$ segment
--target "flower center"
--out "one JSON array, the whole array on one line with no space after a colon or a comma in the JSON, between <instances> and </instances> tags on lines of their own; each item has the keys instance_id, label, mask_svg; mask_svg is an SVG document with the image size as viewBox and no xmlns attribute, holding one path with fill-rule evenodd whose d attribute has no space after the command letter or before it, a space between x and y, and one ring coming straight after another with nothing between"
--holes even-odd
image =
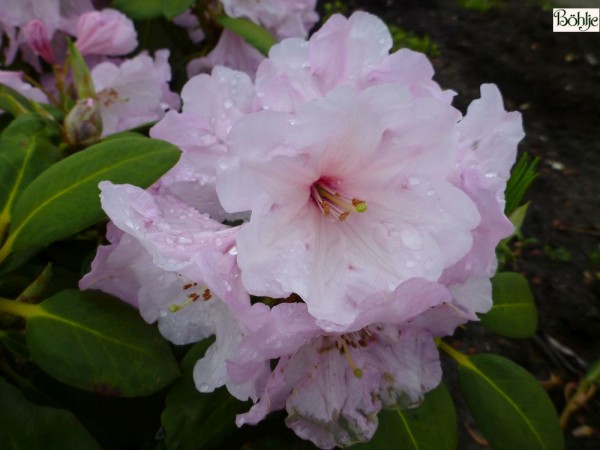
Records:
<instances>
[{"instance_id":1,"label":"flower center","mask_svg":"<svg viewBox=\"0 0 600 450\"><path fill-rule=\"evenodd\" d=\"M328 183L322 179L311 185L311 195L321 211L326 216L332 215L341 221L344 221L350 213L354 212L361 213L367 211L367 205L365 201L357 198L352 198L345 195L341 194L330 187Z\"/></svg>"},{"instance_id":2,"label":"flower center","mask_svg":"<svg viewBox=\"0 0 600 450\"><path fill-rule=\"evenodd\" d=\"M186 296L186 298L183 302L171 304L168 309L172 313L174 313L181 310L187 306L195 302L199 299L202 298L203 301L207 301L211 299L212 295L209 289L205 286L198 286L196 282L183 285L183 291L190 291Z\"/></svg>"}]
</instances>

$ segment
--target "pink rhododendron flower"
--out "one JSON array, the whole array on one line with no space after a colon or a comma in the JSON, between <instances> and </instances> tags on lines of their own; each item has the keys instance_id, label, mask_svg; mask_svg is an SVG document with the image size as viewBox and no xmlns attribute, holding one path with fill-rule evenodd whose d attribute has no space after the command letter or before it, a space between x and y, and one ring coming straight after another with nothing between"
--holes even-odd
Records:
<instances>
[{"instance_id":1,"label":"pink rhododendron flower","mask_svg":"<svg viewBox=\"0 0 600 450\"><path fill-rule=\"evenodd\" d=\"M106 233L111 245L100 248L89 273L79 282L82 289L98 289L116 295L139 309L142 316L148 323L158 321L161 333L177 345L195 342L216 333L220 337L198 364L196 371L201 382L202 391L209 392L226 383L231 393L240 399L257 398L259 386L263 386L268 370L268 362L255 378L242 383L232 382L227 374L225 360L236 357L243 332L261 326L267 310L265 304L252 305L239 280L239 270L236 264L235 237L238 228L230 228L213 221L173 197L156 190L152 193L133 186L104 182L100 184L102 206L112 220Z\"/></svg>"},{"instance_id":2,"label":"pink rhododendron flower","mask_svg":"<svg viewBox=\"0 0 600 450\"><path fill-rule=\"evenodd\" d=\"M316 0L269 0L258 2L250 2L243 0L224 0L222 3L226 13L232 17L241 17L249 20L264 27L279 39L294 37L303 38L319 18L315 11ZM218 42L209 55L191 61L187 68L189 77L197 74L210 71L214 66L221 65L234 69L243 71L253 78L260 63L264 60L264 56L253 47L248 44L238 35L228 30L223 30Z\"/></svg>"},{"instance_id":3,"label":"pink rhododendron flower","mask_svg":"<svg viewBox=\"0 0 600 450\"><path fill-rule=\"evenodd\" d=\"M315 10L316 4L316 0L265 0L258 2L249 2L246 0L222 0L225 11L230 17L243 17L263 26L273 33L276 37L280 39L292 37L304 37L312 27L318 21L318 16Z\"/></svg>"},{"instance_id":4,"label":"pink rhododendron flower","mask_svg":"<svg viewBox=\"0 0 600 450\"><path fill-rule=\"evenodd\" d=\"M46 29L48 39L52 39L55 31L59 30L70 34L74 34L77 18L83 13L94 9L92 2L88 0L0 0L0 28L8 37L9 45L5 51L5 63L9 65L13 61L20 44L27 43L26 37L21 33L17 34L17 28L22 27L32 20L40 20Z\"/></svg>"},{"instance_id":5,"label":"pink rhododendron flower","mask_svg":"<svg viewBox=\"0 0 600 450\"><path fill-rule=\"evenodd\" d=\"M305 301L311 314L325 322L321 324L329 329L343 328L355 320L365 299L376 293L393 291L401 283L416 276L436 282L444 269L456 263L470 250L472 243L471 231L479 224L480 217L476 207L467 195L446 180L453 169L456 149L454 128L460 114L444 102L428 97L413 99L403 86L384 84L357 91L347 86L340 87L325 97L309 102L294 115L271 111L260 112L240 119L228 136L229 153L220 163L217 180L217 191L226 210L230 212L252 210L251 220L238 234L239 259L244 284L251 294L283 298L295 293Z\"/></svg>"},{"instance_id":6,"label":"pink rhododendron flower","mask_svg":"<svg viewBox=\"0 0 600 450\"><path fill-rule=\"evenodd\" d=\"M189 77L202 73L210 72L214 66L222 66L241 71L252 77L265 57L258 50L246 43L242 37L228 30L223 30L218 42L212 51L206 56L192 60L187 66L187 72Z\"/></svg>"},{"instance_id":7,"label":"pink rhododendron flower","mask_svg":"<svg viewBox=\"0 0 600 450\"><path fill-rule=\"evenodd\" d=\"M349 18L334 15L308 42L294 37L280 42L257 69L254 86L250 76L222 67L191 79L182 91L183 112L170 111L151 131L152 136L170 141L182 148L181 161L148 190L101 183L103 207L112 221L108 235L111 245L100 250L81 287L104 289L138 307L147 321L158 321L162 333L176 343L191 342L214 333L217 339L193 370L197 388L206 393L224 384L236 398L253 398L254 405L237 419L238 425L259 423L271 410L287 409L287 424L300 436L325 449L369 440L377 428L377 413L384 407L412 407L439 383L441 372L434 337L444 336L491 307L491 276L496 269L495 246L513 230L504 213L503 190L523 132L519 113L506 113L496 86L485 85L465 116L451 106L453 91L443 91L432 79L434 70L424 56L408 49L389 54L393 39L381 20L360 11ZM123 70L125 64L97 66L92 73L101 99L122 83L128 87L114 94L116 99L137 98L139 70ZM277 23L278 5L270 1L255 3L223 1L228 14L265 23L267 16ZM241 217L247 221L234 228L213 221ZM124 113L118 112L110 129L118 130ZM199 301L205 287L211 294L209 301ZM146 104L154 106L164 91L160 91ZM315 2L284 2L301 7Z\"/></svg>"},{"instance_id":8,"label":"pink rhododendron flower","mask_svg":"<svg viewBox=\"0 0 600 450\"><path fill-rule=\"evenodd\" d=\"M183 112L170 111L150 131L150 136L176 144L183 152L178 164L162 177L160 183L164 189L201 212L208 213L214 220L235 220L243 216L226 215L217 197L216 190L216 169L219 159L226 154L225 138L233 125L239 118L253 110L253 104L255 100L254 87L250 79L246 74L223 67L216 67L211 75L201 74L189 80L182 90Z\"/></svg>"},{"instance_id":9,"label":"pink rhododendron flower","mask_svg":"<svg viewBox=\"0 0 600 450\"><path fill-rule=\"evenodd\" d=\"M169 50L158 50L155 55L154 59L147 54L143 53L118 65L109 61L98 64L91 70L91 74L100 104L103 126L103 136L129 129L162 118L167 109L178 107L179 101L178 96L169 90L168 82L171 77L170 67L168 63Z\"/></svg>"},{"instance_id":10,"label":"pink rhododendron flower","mask_svg":"<svg viewBox=\"0 0 600 450\"><path fill-rule=\"evenodd\" d=\"M48 100L45 94L39 89L24 81L23 80L23 73L16 71L0 71L0 83L7 85L25 96L35 101L43 103L47 103Z\"/></svg>"},{"instance_id":11,"label":"pink rhododendron flower","mask_svg":"<svg viewBox=\"0 0 600 450\"><path fill-rule=\"evenodd\" d=\"M50 37L44 23L37 19L34 19L26 24L22 31L27 41L34 53L43 58L47 62L51 64L55 63L55 56L50 44Z\"/></svg>"},{"instance_id":12,"label":"pink rhododendron flower","mask_svg":"<svg viewBox=\"0 0 600 450\"><path fill-rule=\"evenodd\" d=\"M132 21L126 16L118 11L111 9L106 9L99 11L94 11L83 14L79 17L77 24L76 32L77 40L75 44L82 55L123 55L131 52L138 46L137 34Z\"/></svg>"}]
</instances>

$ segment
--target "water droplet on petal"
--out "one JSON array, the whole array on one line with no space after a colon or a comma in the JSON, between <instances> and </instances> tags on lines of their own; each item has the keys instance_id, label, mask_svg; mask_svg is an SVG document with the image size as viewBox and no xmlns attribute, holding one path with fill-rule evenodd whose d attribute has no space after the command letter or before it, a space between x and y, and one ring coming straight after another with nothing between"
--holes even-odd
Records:
<instances>
[{"instance_id":1,"label":"water droplet on petal","mask_svg":"<svg viewBox=\"0 0 600 450\"><path fill-rule=\"evenodd\" d=\"M225 109L228 109L232 107L233 105L232 101L228 100L226 100L223 105Z\"/></svg>"},{"instance_id":2,"label":"water droplet on petal","mask_svg":"<svg viewBox=\"0 0 600 450\"><path fill-rule=\"evenodd\" d=\"M485 173L485 177L490 178L497 177L498 175L498 173L494 171L490 171L490 172Z\"/></svg>"},{"instance_id":3,"label":"water droplet on petal","mask_svg":"<svg viewBox=\"0 0 600 450\"><path fill-rule=\"evenodd\" d=\"M410 269L415 267L419 264L417 262L410 260L406 262L406 267Z\"/></svg>"},{"instance_id":4,"label":"water droplet on petal","mask_svg":"<svg viewBox=\"0 0 600 450\"><path fill-rule=\"evenodd\" d=\"M412 250L419 250L422 246L422 239L421 234L417 231L413 229L403 229L400 234L402 241L406 247Z\"/></svg>"},{"instance_id":5,"label":"water droplet on petal","mask_svg":"<svg viewBox=\"0 0 600 450\"><path fill-rule=\"evenodd\" d=\"M410 185L412 186L416 186L420 184L421 182L418 178L412 177L411 176L408 180Z\"/></svg>"}]
</instances>

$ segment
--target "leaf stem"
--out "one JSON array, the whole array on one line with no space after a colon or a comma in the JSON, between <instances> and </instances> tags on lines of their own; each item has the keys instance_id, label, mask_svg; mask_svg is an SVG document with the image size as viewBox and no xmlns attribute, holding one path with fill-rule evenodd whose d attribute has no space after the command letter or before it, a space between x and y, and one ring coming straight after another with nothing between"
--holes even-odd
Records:
<instances>
[{"instance_id":1,"label":"leaf stem","mask_svg":"<svg viewBox=\"0 0 600 450\"><path fill-rule=\"evenodd\" d=\"M40 315L40 307L37 305L28 304L19 302L1 297L0 298L0 312L8 313L14 315L27 319L36 315Z\"/></svg>"},{"instance_id":2,"label":"leaf stem","mask_svg":"<svg viewBox=\"0 0 600 450\"><path fill-rule=\"evenodd\" d=\"M459 364L459 365L467 367L473 370L477 370L475 366L470 362L469 357L463 354L456 350L439 338L436 338L436 345Z\"/></svg>"}]
</instances>

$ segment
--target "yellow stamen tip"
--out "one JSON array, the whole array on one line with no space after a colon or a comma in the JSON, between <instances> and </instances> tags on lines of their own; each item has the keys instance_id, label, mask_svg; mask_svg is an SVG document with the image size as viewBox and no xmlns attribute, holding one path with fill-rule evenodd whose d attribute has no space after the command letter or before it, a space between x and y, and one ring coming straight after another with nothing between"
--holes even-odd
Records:
<instances>
[{"instance_id":1,"label":"yellow stamen tip","mask_svg":"<svg viewBox=\"0 0 600 450\"><path fill-rule=\"evenodd\" d=\"M180 310L181 308L180 306L175 304L173 304L169 305L169 308L168 308L171 313L174 313Z\"/></svg>"},{"instance_id":2,"label":"yellow stamen tip","mask_svg":"<svg viewBox=\"0 0 600 450\"><path fill-rule=\"evenodd\" d=\"M361 379L363 375L363 373L361 369L355 368L353 371L355 377Z\"/></svg>"}]
</instances>

